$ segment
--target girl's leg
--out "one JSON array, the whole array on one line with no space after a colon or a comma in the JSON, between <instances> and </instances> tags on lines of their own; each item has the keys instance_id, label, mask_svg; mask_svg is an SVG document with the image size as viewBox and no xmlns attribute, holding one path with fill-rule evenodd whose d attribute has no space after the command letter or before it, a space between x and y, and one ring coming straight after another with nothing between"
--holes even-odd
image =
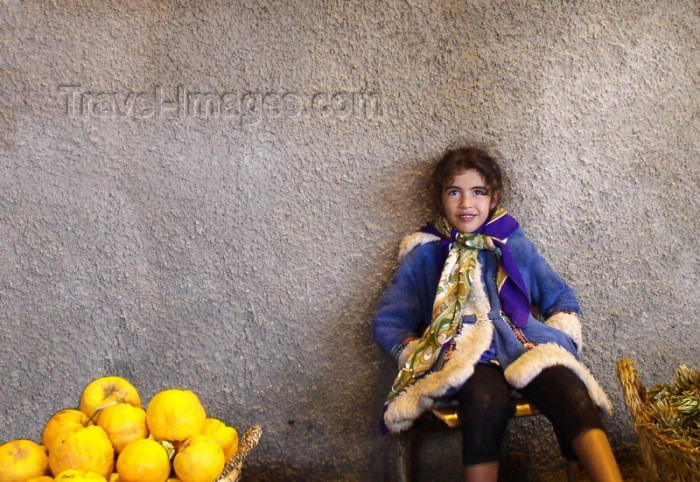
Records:
<instances>
[{"instance_id":1,"label":"girl's leg","mask_svg":"<svg viewBox=\"0 0 700 482\"><path fill-rule=\"evenodd\" d=\"M465 466L464 468L465 482L496 482L498 479L498 460L493 462L489 462L473 465Z\"/></svg>"},{"instance_id":2,"label":"girl's leg","mask_svg":"<svg viewBox=\"0 0 700 482\"><path fill-rule=\"evenodd\" d=\"M580 459L587 471L594 481L622 481L621 475L596 408L588 393L588 389L573 371L563 366L553 366L544 370L524 388L520 392L540 410L552 423L562 454L567 458L573 460Z\"/></svg>"},{"instance_id":3,"label":"girl's leg","mask_svg":"<svg viewBox=\"0 0 700 482\"><path fill-rule=\"evenodd\" d=\"M510 389L503 375L501 368L495 365L479 363L475 368L474 373L455 397L459 403L463 437L463 463L465 467L465 478L469 481L497 481L498 459L500 451L501 442L509 419L513 416L514 410L510 400Z\"/></svg>"}]
</instances>

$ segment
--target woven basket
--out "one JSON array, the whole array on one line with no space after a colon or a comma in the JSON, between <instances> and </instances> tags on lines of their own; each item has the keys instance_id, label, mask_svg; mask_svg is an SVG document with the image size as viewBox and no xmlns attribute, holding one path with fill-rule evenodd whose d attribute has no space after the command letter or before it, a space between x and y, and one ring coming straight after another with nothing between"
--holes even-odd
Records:
<instances>
[{"instance_id":1,"label":"woven basket","mask_svg":"<svg viewBox=\"0 0 700 482\"><path fill-rule=\"evenodd\" d=\"M630 410L635 424L635 430L638 435L643 459L652 480L675 482L700 482L700 447L691 447L665 435L652 423L652 416L646 396L646 390L642 383L632 360L623 359L617 362L617 373L623 389L625 402Z\"/></svg>"},{"instance_id":2,"label":"woven basket","mask_svg":"<svg viewBox=\"0 0 700 482\"><path fill-rule=\"evenodd\" d=\"M222 472L216 480L218 482L239 482L241 475L243 462L253 448L257 445L262 433L262 428L258 425L254 425L244 433L241 439L238 452L226 463Z\"/></svg>"}]
</instances>

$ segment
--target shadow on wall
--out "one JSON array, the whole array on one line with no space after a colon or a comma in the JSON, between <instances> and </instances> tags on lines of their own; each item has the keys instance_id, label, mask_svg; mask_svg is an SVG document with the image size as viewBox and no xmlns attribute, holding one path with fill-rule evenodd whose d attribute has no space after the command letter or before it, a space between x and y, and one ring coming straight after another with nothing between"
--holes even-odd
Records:
<instances>
[{"instance_id":1,"label":"shadow on wall","mask_svg":"<svg viewBox=\"0 0 700 482\"><path fill-rule=\"evenodd\" d=\"M396 438L390 434L382 436L380 430L384 402L397 372L396 363L378 347L373 337L372 322L379 301L396 270L399 242L405 236L413 232L429 219L430 207L428 192L428 174L439 156L435 155L430 159L416 157L408 160L398 160L392 164L393 169L384 171L372 179L376 187L371 203L373 210L370 215L379 219L379 231L371 234L373 243L366 251L372 255L366 257L362 267L365 275L356 288L357 296L350 300L348 308L355 311L355 315L350 318L362 321L356 326L350 327L359 350L364 356L357 360L359 370L368 371L362 377L367 395L364 400L364 406L354 408L365 413L364 430L371 442L372 451L368 454L367 467L372 480L396 480ZM338 336L343 336L342 327L337 326Z\"/></svg>"},{"instance_id":2,"label":"shadow on wall","mask_svg":"<svg viewBox=\"0 0 700 482\"><path fill-rule=\"evenodd\" d=\"M354 244L331 243L324 254L338 259L342 291L317 293L300 315L314 326L298 326L299 320L287 317L279 325L298 329L275 342L278 369L258 415L266 422L260 444L245 463L244 478L251 480L279 481L300 480L395 480L392 437L382 437L379 429L384 400L397 370L394 363L374 342L371 327L376 305L395 269L399 240L427 220L426 199L416 194L425 192L425 173L430 168L425 158L412 161L396 161L374 171L356 191L361 198L346 200L351 208L356 205L366 211L357 213L358 222L343 227L343 234ZM335 283L338 275L332 273L327 282Z\"/></svg>"},{"instance_id":3,"label":"shadow on wall","mask_svg":"<svg viewBox=\"0 0 700 482\"><path fill-rule=\"evenodd\" d=\"M395 437L388 435L383 437L379 431L385 398L396 373L395 362L378 347L373 338L372 323L377 304L396 269L399 240L414 231L427 220L429 216L426 175L432 165L431 160L421 159L395 161L387 169L378 169L367 188L372 211L362 216L374 220L362 237L367 246L357 246L363 254L344 285L344 302L333 312L341 314L337 319L326 320L330 332L328 337L336 342L329 345L323 357L327 363L317 374L316 390L336 392L330 400L331 412L337 419L328 421L336 436L347 442L347 453L330 455L339 459L337 469L346 464L354 465L352 471L347 469L338 474L338 480L346 480L349 472L358 473L358 480L396 480ZM304 480L315 480L313 470L310 474L304 473ZM318 480L332 480L325 471Z\"/></svg>"}]
</instances>

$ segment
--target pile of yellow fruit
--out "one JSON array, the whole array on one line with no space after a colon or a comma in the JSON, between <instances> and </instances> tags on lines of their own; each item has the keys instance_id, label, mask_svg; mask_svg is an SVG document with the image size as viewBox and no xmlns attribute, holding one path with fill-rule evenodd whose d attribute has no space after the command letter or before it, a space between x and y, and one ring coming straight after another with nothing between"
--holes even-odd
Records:
<instances>
[{"instance_id":1,"label":"pile of yellow fruit","mask_svg":"<svg viewBox=\"0 0 700 482\"><path fill-rule=\"evenodd\" d=\"M144 411L139 394L133 385L122 377L103 377L90 382L82 392L78 409L67 409L59 411L48 420L42 433L41 444L25 439L13 440L0 446L0 482L48 482L52 481L129 482L212 482L222 473L225 462L238 452L238 432L215 418L207 418L205 410L196 394L187 390L171 389L160 392L153 396Z\"/></svg>"}]
</instances>

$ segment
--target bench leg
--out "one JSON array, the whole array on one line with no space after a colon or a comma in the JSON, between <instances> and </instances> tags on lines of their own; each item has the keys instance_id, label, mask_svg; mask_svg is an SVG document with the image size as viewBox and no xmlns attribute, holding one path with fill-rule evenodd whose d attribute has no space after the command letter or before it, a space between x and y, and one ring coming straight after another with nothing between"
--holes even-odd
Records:
<instances>
[{"instance_id":1,"label":"bench leg","mask_svg":"<svg viewBox=\"0 0 700 482\"><path fill-rule=\"evenodd\" d=\"M574 468L575 464L575 462L567 459L566 461L566 465L567 481L570 482L575 482L576 480Z\"/></svg>"},{"instance_id":2,"label":"bench leg","mask_svg":"<svg viewBox=\"0 0 700 482\"><path fill-rule=\"evenodd\" d=\"M397 473L399 482L411 482L412 478L411 467L411 456L413 437L412 430L399 433L398 435L397 460Z\"/></svg>"}]
</instances>

